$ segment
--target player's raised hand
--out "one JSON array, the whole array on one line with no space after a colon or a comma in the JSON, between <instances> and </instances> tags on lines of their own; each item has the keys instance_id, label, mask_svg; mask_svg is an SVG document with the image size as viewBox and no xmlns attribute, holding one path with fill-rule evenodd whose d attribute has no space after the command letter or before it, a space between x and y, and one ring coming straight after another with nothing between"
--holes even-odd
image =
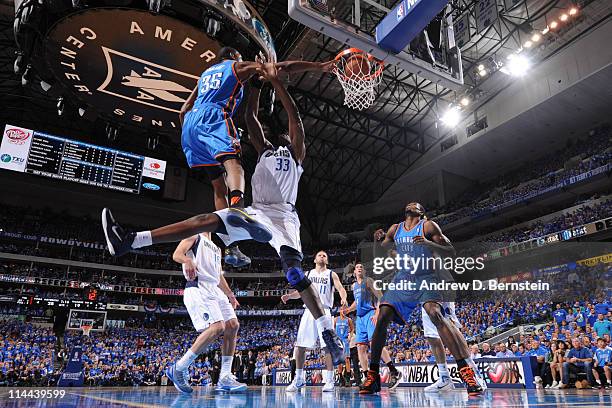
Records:
<instances>
[{"instance_id":1,"label":"player's raised hand","mask_svg":"<svg viewBox=\"0 0 612 408\"><path fill-rule=\"evenodd\" d=\"M282 304L286 304L289 299L289 298L288 294L285 294L281 296L281 301L284 303Z\"/></svg>"},{"instance_id":2,"label":"player's raised hand","mask_svg":"<svg viewBox=\"0 0 612 408\"><path fill-rule=\"evenodd\" d=\"M197 272L197 267L194 262L193 259L187 259L185 263L183 265L187 276L187 280L191 281L195 280Z\"/></svg>"},{"instance_id":3,"label":"player's raised hand","mask_svg":"<svg viewBox=\"0 0 612 408\"><path fill-rule=\"evenodd\" d=\"M261 72L260 73L265 79L269 81L277 78L278 74L278 72L275 64L271 63L264 63L266 64L262 64Z\"/></svg>"},{"instance_id":4,"label":"player's raised hand","mask_svg":"<svg viewBox=\"0 0 612 408\"><path fill-rule=\"evenodd\" d=\"M382 241L384 238L386 234L384 230L383 229L379 229L374 232L374 240L377 241Z\"/></svg>"}]
</instances>

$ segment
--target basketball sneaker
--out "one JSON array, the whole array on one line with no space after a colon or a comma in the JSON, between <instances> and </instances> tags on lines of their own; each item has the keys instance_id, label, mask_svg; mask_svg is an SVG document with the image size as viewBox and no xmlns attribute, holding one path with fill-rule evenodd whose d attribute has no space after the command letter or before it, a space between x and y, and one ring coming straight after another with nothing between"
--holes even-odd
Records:
<instances>
[{"instance_id":1,"label":"basketball sneaker","mask_svg":"<svg viewBox=\"0 0 612 408\"><path fill-rule=\"evenodd\" d=\"M400 381L402 377L402 373L398 370L392 371L390 369L389 373L389 377L387 383L388 389L391 390L395 389L399 384Z\"/></svg>"},{"instance_id":2,"label":"basketball sneaker","mask_svg":"<svg viewBox=\"0 0 612 408\"><path fill-rule=\"evenodd\" d=\"M439 378L436 382L424 388L424 392L433 393L450 391L456 389L451 379L447 375Z\"/></svg>"},{"instance_id":3,"label":"basketball sneaker","mask_svg":"<svg viewBox=\"0 0 612 408\"><path fill-rule=\"evenodd\" d=\"M261 243L268 243L272 238L272 234L269 229L250 215L243 209L239 208L229 208L226 219L230 226L245 229L254 240Z\"/></svg>"},{"instance_id":4,"label":"basketball sneaker","mask_svg":"<svg viewBox=\"0 0 612 408\"><path fill-rule=\"evenodd\" d=\"M359 394L366 395L370 395L379 393L381 389L381 381L380 374L371 370L368 370L366 379L363 384L359 388Z\"/></svg>"},{"instance_id":5,"label":"basketball sneaker","mask_svg":"<svg viewBox=\"0 0 612 408\"><path fill-rule=\"evenodd\" d=\"M116 256L120 256L132 250L131 246L135 238L136 234L132 232L126 232L115 220L109 208L104 208L102 212L102 224L108 249L111 255Z\"/></svg>"},{"instance_id":6,"label":"basketball sneaker","mask_svg":"<svg viewBox=\"0 0 612 408\"><path fill-rule=\"evenodd\" d=\"M187 371L180 371L176 369L176 364L172 364L166 371L166 374L173 383L176 389L184 393L191 393L193 390L189 382L189 375Z\"/></svg>"},{"instance_id":7,"label":"basketball sneaker","mask_svg":"<svg viewBox=\"0 0 612 408\"><path fill-rule=\"evenodd\" d=\"M305 387L306 383L302 379L298 379L296 375L296 378L286 387L285 391L291 393L296 392L300 390Z\"/></svg>"},{"instance_id":8,"label":"basketball sneaker","mask_svg":"<svg viewBox=\"0 0 612 408\"><path fill-rule=\"evenodd\" d=\"M225 248L225 255L224 259L225 263L233 266L239 268L249 265L251 263L251 259L240 251L239 247L237 245L233 245Z\"/></svg>"},{"instance_id":9,"label":"basketball sneaker","mask_svg":"<svg viewBox=\"0 0 612 408\"><path fill-rule=\"evenodd\" d=\"M335 385L333 381L331 382L327 382L323 385L322 390L322 392L334 392L335 388Z\"/></svg>"},{"instance_id":10,"label":"basketball sneaker","mask_svg":"<svg viewBox=\"0 0 612 408\"><path fill-rule=\"evenodd\" d=\"M243 383L238 382L235 376L230 374L225 376L219 380L216 389L218 391L227 392L231 393L234 392L241 392L247 390L247 385Z\"/></svg>"},{"instance_id":11,"label":"basketball sneaker","mask_svg":"<svg viewBox=\"0 0 612 408\"><path fill-rule=\"evenodd\" d=\"M343 342L339 337L334 330L326 329L321 334L327 348L332 358L333 365L336 366L343 363L345 358L344 346Z\"/></svg>"},{"instance_id":12,"label":"basketball sneaker","mask_svg":"<svg viewBox=\"0 0 612 408\"><path fill-rule=\"evenodd\" d=\"M476 375L473 370L469 365L460 369L459 372L461 378L466 384L466 390L469 395L477 395L482 394L483 390L479 383L478 383Z\"/></svg>"}]
</instances>

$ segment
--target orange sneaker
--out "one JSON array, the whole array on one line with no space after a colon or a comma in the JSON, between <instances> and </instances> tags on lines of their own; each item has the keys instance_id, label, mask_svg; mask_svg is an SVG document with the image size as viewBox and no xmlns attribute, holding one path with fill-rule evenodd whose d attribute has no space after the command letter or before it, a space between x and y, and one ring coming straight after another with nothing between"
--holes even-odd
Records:
<instances>
[{"instance_id":1,"label":"orange sneaker","mask_svg":"<svg viewBox=\"0 0 612 408\"><path fill-rule=\"evenodd\" d=\"M466 384L466 388L468 395L480 395L483 391L482 387L479 385L474 372L471 367L467 366L460 369L459 372L460 376L465 383Z\"/></svg>"}]
</instances>

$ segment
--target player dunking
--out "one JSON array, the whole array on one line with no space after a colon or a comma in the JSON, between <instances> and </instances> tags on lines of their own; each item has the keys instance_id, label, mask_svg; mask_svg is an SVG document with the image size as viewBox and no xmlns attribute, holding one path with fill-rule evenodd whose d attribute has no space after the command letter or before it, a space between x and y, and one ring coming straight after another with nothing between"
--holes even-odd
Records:
<instances>
[{"instance_id":1,"label":"player dunking","mask_svg":"<svg viewBox=\"0 0 612 408\"><path fill-rule=\"evenodd\" d=\"M215 232L227 245L237 241L251 239L261 242L268 242L279 254L288 281L300 294L303 301L313 316L335 366L344 360L343 346L333 329L331 318L325 315L323 306L309 279L304 274L301 267L302 255L299 229L300 223L294 206L300 177L303 171L301 164L305 156L304 131L295 103L278 78L274 64L266 64L266 73L288 114L289 122L289 138L282 137L278 146L273 146L265 137L257 116L260 93L256 83L250 94L247 116L247 125L251 140L260 155L252 180L253 205L245 209L227 208L211 214L202 214L180 222L153 230L134 233L125 232L114 219L109 209L102 210L102 223L109 250L113 255L120 255L134 249L159 243L177 241L201 232ZM322 69L319 63L300 63L305 69ZM257 220L250 215L257 215Z\"/></svg>"},{"instance_id":2,"label":"player dunking","mask_svg":"<svg viewBox=\"0 0 612 408\"><path fill-rule=\"evenodd\" d=\"M378 318L379 309L378 302L382 296L382 292L374 288L373 279L364 276L364 268L362 263L356 263L354 271L356 280L353 284L353 288L354 300L350 307L345 311L346 314L356 311L357 317L355 331L359 363L363 374L367 373L368 367L368 349L372 342L375 325ZM382 351L378 358L378 362L382 358L383 362L388 366L390 374L387 384L390 390L396 388L399 384L402 374L394 365L386 347L383 347Z\"/></svg>"},{"instance_id":3,"label":"player dunking","mask_svg":"<svg viewBox=\"0 0 612 408\"><path fill-rule=\"evenodd\" d=\"M331 318L331 310L334 300L334 289L340 293L341 307L347 306L347 294L337 274L328 268L328 257L326 251L319 251L315 257L315 267L305 275L312 283L311 285L319 295L320 300L325 309L325 314ZM316 349L318 339L321 346L325 345L313 315L306 309L300 320L294 351L294 356L296 363L296 375L291 384L286 388L286 392L296 392L306 385L304 370L305 354L307 349ZM325 384L322 390L324 392L332 392L335 388L333 366L331 355L327 352L325 358L326 371L323 380ZM286 303L289 299L296 299L300 297L299 291L295 290L281 297L282 302ZM348 350L347 344L344 351Z\"/></svg>"},{"instance_id":4,"label":"player dunking","mask_svg":"<svg viewBox=\"0 0 612 408\"><path fill-rule=\"evenodd\" d=\"M180 241L173 255L173 259L182 265L184 274L187 280L183 297L185 305L195 329L201 333L188 351L177 361L167 369L167 374L179 391L186 393L193 392L189 382L189 367L193 362L214 340L223 335L221 372L219 376L217 390L232 392L247 390L246 384L239 383L231 373L231 369L239 324L234 309L239 305L221 271L221 250L210 240L210 233L203 233Z\"/></svg>"},{"instance_id":5,"label":"player dunking","mask_svg":"<svg viewBox=\"0 0 612 408\"><path fill-rule=\"evenodd\" d=\"M372 394L380 391L379 361L386 339L388 325L393 321L399 324L405 324L418 303L422 303L423 307L439 333L442 341L449 349L458 365L460 376L466 384L466 389L469 395L477 395L483 391L477 380L475 372L468 360L470 355L463 346L465 342L461 333L454 329L454 325L445 315L445 311L441 306L442 300L440 292L429 291L388 290L383 296L377 321L373 336L370 369L366 380L360 389L360 394ZM405 209L405 221L392 225L386 233L382 230L375 231L374 238L376 242L382 241L382 246L390 249L395 244L398 256L425 260L415 269L401 269L395 274L393 282L414 281L419 288L422 281L439 282L438 272L426 260L445 255L454 254L454 249L449 240L445 237L437 224L425 219L425 209L420 203L409 203Z\"/></svg>"},{"instance_id":6,"label":"player dunking","mask_svg":"<svg viewBox=\"0 0 612 408\"><path fill-rule=\"evenodd\" d=\"M341 340L343 341L345 354L345 364L338 365L337 372L340 379L340 385L343 386L350 384L350 372L351 368L350 359L350 336L354 334L354 327L352 319L344 314L344 308L341 308L339 315L334 318L334 325L336 333Z\"/></svg>"},{"instance_id":7,"label":"player dunking","mask_svg":"<svg viewBox=\"0 0 612 408\"><path fill-rule=\"evenodd\" d=\"M241 102L243 94L243 83L262 69L261 62L242 61L242 56L235 48L223 47L219 53L219 62L205 70L200 77L196 86L181 108L180 117L182 128L181 142L189 168L204 168L210 178L214 193L215 210L220 210L229 207L244 207L244 173L240 160L240 144L238 132L233 122L233 116ZM290 61L276 64L277 68L284 72L297 72L317 66L321 70L331 69L331 63L306 63L298 61ZM239 250L235 243L226 248L225 262L238 267L250 264L250 259Z\"/></svg>"}]
</instances>

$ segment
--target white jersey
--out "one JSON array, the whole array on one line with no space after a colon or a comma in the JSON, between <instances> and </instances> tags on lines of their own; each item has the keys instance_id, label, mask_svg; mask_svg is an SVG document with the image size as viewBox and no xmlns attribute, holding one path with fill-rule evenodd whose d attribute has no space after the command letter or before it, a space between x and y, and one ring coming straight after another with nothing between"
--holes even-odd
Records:
<instances>
[{"instance_id":1,"label":"white jersey","mask_svg":"<svg viewBox=\"0 0 612 408\"><path fill-rule=\"evenodd\" d=\"M328 269L327 269L318 273L316 269L312 269L312 270L308 272L307 276L312 283L312 285L315 290L319 295L319 297L324 308L333 308L334 296L334 292L335 288L333 284L333 280L332 275L333 271Z\"/></svg>"},{"instance_id":2,"label":"white jersey","mask_svg":"<svg viewBox=\"0 0 612 408\"><path fill-rule=\"evenodd\" d=\"M260 157L254 171L251 181L252 188L253 204L284 204L288 203L294 205L297 198L299 181L304 169L293 157L290 147L283 146L266 149Z\"/></svg>"},{"instance_id":3,"label":"white jersey","mask_svg":"<svg viewBox=\"0 0 612 408\"><path fill-rule=\"evenodd\" d=\"M192 247L186 254L193 259L197 268L197 277L199 285L206 284L218 285L220 281L221 271L221 249L215 245L213 241L209 239L203 234L198 234L198 238ZM183 271L186 276L185 271L183 265Z\"/></svg>"}]
</instances>

